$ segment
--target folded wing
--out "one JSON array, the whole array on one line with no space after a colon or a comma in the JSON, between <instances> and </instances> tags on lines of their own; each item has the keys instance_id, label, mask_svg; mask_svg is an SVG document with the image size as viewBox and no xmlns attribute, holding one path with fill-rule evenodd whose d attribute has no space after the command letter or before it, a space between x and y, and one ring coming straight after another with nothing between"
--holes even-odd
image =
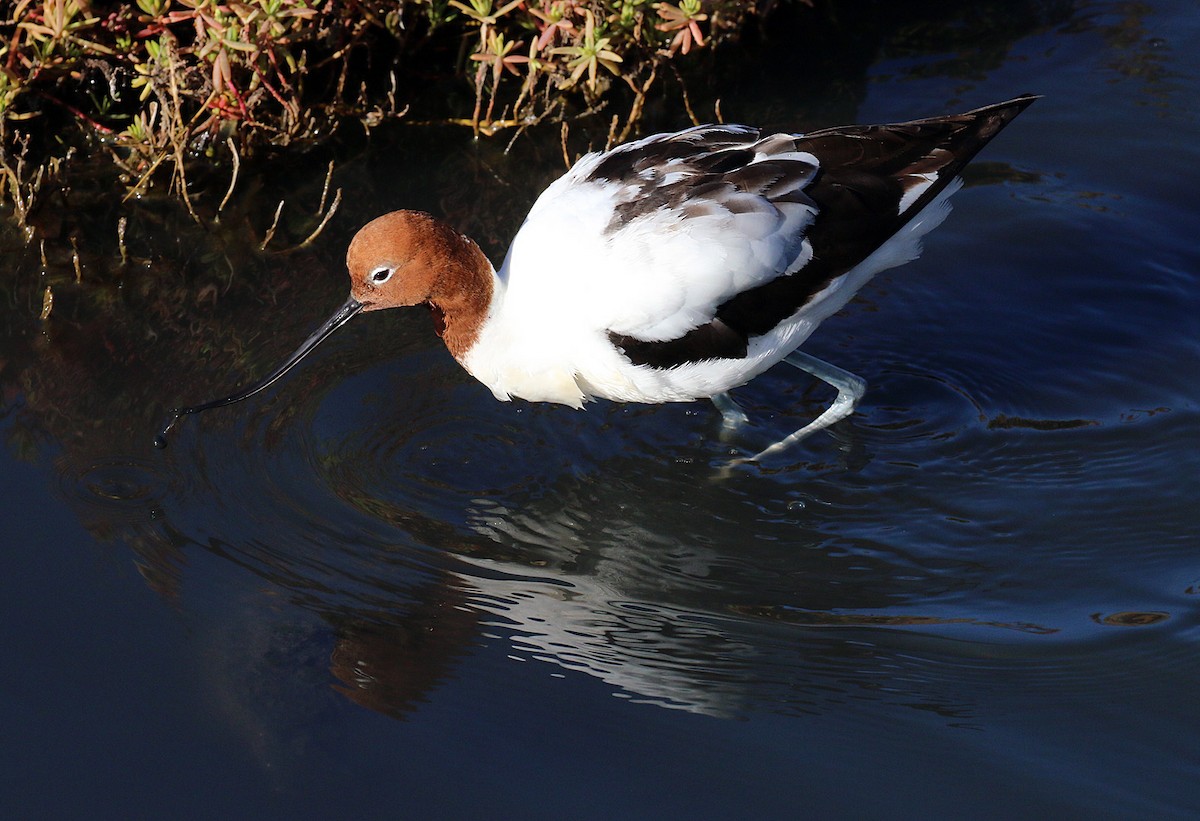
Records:
<instances>
[{"instance_id":1,"label":"folded wing","mask_svg":"<svg viewBox=\"0 0 1200 821\"><path fill-rule=\"evenodd\" d=\"M546 300L583 290L588 294L587 316L636 364L663 369L709 359L744 357L750 341L793 317L904 227L945 189L964 166L998 131L1036 98L1027 96L962 114L889 125L826 129L802 135L776 134L764 137L755 129L739 126L705 126L653 137L585 157L538 199L510 254L525 254L520 268L529 281L510 283L513 298L535 294ZM559 257L553 266L530 264L538 248Z\"/></svg>"}]
</instances>

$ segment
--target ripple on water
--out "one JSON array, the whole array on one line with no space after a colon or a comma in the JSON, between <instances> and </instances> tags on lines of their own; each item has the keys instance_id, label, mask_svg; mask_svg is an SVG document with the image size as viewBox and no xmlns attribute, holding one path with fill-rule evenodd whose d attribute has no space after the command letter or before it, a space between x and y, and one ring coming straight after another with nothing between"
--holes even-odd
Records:
<instances>
[{"instance_id":1,"label":"ripple on water","mask_svg":"<svg viewBox=\"0 0 1200 821\"><path fill-rule=\"evenodd\" d=\"M115 456L97 460L81 466L71 465L59 474L59 481L65 495L90 507L102 509L109 515L140 517L159 506L164 496L179 490L175 472L167 470L160 460Z\"/></svg>"}]
</instances>

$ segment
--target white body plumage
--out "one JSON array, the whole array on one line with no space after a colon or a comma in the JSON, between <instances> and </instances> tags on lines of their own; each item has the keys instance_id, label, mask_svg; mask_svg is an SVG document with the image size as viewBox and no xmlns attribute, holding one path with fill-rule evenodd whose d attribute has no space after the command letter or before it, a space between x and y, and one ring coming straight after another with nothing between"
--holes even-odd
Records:
<instances>
[{"instance_id":1,"label":"white body plumage","mask_svg":"<svg viewBox=\"0 0 1200 821\"><path fill-rule=\"evenodd\" d=\"M620 205L639 195L636 186L590 178L604 154L587 154L543 192L528 214L495 278L492 304L475 344L461 360L465 368L503 401L516 397L580 407L591 398L648 403L705 399L746 383L800 346L822 321L840 309L874 274L918 257L921 237L945 219L957 181L947 186L921 212L853 268L837 276L766 333L749 338L745 356L698 359L663 368L633 363L610 338L610 331L648 341L671 340L712 319L721 303L778 277L796 273L812 261L813 248L803 235L818 214L814 202L771 202L757 194L737 192L737 196L757 199L759 207L733 211L720 199L689 198L613 226ZM789 182L799 192L820 170L819 160L810 153L755 151L751 163L783 159L812 169ZM655 168L663 184L687 180L686 170ZM633 152L662 135L622 147ZM781 145L777 137L767 137L767 149Z\"/></svg>"}]
</instances>

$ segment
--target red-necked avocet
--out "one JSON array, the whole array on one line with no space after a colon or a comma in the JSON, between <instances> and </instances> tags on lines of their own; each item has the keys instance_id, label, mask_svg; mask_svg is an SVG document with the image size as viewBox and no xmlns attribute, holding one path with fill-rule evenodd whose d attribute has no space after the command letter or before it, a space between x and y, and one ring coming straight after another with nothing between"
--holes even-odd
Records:
<instances>
[{"instance_id":1,"label":"red-necked avocet","mask_svg":"<svg viewBox=\"0 0 1200 821\"><path fill-rule=\"evenodd\" d=\"M958 174L970 159L1037 97L1027 95L964 113L896 124L829 128L803 134L766 134L742 125L706 125L649 137L585 156L541 194L527 216L498 272L475 243L428 213L404 210L387 213L361 228L347 250L352 296L291 357L265 379L225 399L176 410L157 443L180 416L243 400L272 384L329 335L359 312L422 304L431 309L437 331L456 360L500 400L520 399L582 407L590 399L651 403L712 399L730 427L746 418L726 394L782 360L832 385L839 393L830 407L808 424L745 461L758 460L850 415L863 394L865 380L797 350L822 321L841 308L875 273L918 257L921 237L945 219Z\"/></svg>"}]
</instances>

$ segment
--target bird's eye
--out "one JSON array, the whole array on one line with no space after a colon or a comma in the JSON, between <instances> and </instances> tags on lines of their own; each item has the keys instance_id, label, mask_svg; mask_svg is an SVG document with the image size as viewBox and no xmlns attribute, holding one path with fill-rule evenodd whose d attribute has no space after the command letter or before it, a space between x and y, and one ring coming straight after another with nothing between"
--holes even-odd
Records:
<instances>
[{"instance_id":1,"label":"bird's eye","mask_svg":"<svg viewBox=\"0 0 1200 821\"><path fill-rule=\"evenodd\" d=\"M371 271L370 276L371 281L376 284L381 284L387 281L393 273L394 269L386 266L381 266Z\"/></svg>"}]
</instances>

